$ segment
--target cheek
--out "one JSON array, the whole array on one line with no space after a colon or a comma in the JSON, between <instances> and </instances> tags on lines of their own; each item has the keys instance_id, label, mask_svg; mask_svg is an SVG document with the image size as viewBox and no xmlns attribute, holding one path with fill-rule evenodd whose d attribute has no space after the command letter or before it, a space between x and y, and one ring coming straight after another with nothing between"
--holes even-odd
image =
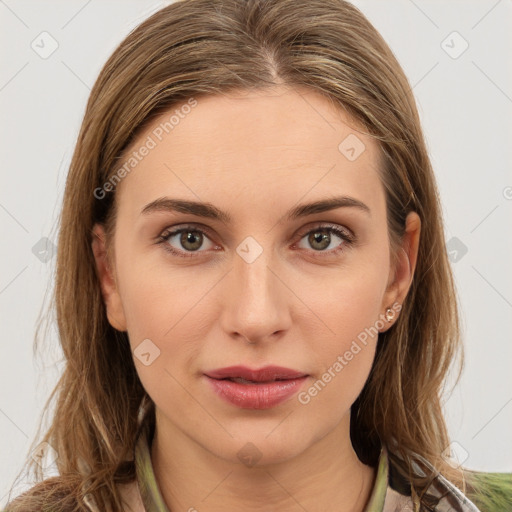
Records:
<instances>
[{"instance_id":1,"label":"cheek","mask_svg":"<svg viewBox=\"0 0 512 512\"><path fill-rule=\"evenodd\" d=\"M304 406L304 412L310 418L322 416L326 422L325 428L334 427L341 417L345 415L362 390L371 370L378 340L379 316L378 302L375 297L375 290L366 289L359 284L357 292L351 293L349 289L340 290L336 301L332 296L330 302L326 302L322 317L334 332L320 337L309 337L316 342L307 349L315 361L315 367L319 369L312 377L310 383L297 397L300 404Z\"/></svg>"},{"instance_id":2,"label":"cheek","mask_svg":"<svg viewBox=\"0 0 512 512\"><path fill-rule=\"evenodd\" d=\"M372 366L378 339L378 332L385 325L381 309L382 296L387 278L385 257L380 262L376 257L371 264L350 267L342 271L324 287L322 291L310 292L318 289L305 282L302 289L304 294L308 289L307 300L313 311L317 312L322 322L314 322L316 331L312 329L305 334L305 339L310 340L309 352L315 360L315 366L321 370L313 377L311 384L299 398L299 402L308 407L310 411L330 408L333 420L346 412L360 393L367 379Z\"/></svg>"},{"instance_id":3,"label":"cheek","mask_svg":"<svg viewBox=\"0 0 512 512\"><path fill-rule=\"evenodd\" d=\"M382 317L382 301L388 276L385 259L374 258L371 262L360 261L357 265L342 267L339 272L332 273L324 279L317 279L313 276L302 280L298 291L321 322L321 336L326 342L323 346L328 353L343 351L347 349L353 339L366 337L362 334L369 330L373 332L382 328L381 322L377 323ZM318 322L310 322L314 324L318 329Z\"/></svg>"},{"instance_id":4,"label":"cheek","mask_svg":"<svg viewBox=\"0 0 512 512\"><path fill-rule=\"evenodd\" d=\"M135 344L139 339L152 338L156 340L170 337L172 333L180 328L183 321L190 313L194 314L194 308L211 287L211 276L202 278L196 271L175 267L168 263L162 249L151 248L146 255L140 248L127 247L123 253L132 255L128 258L120 258L117 264L121 297L128 331Z\"/></svg>"},{"instance_id":5,"label":"cheek","mask_svg":"<svg viewBox=\"0 0 512 512\"><path fill-rule=\"evenodd\" d=\"M198 361L202 345L200 341L206 339L207 330L218 315L208 306L207 295L212 286L212 276L202 279L198 276L182 270L171 271L148 265L138 264L135 258L128 262L119 264L118 269L122 301L131 348L139 377L143 385L151 395L157 394L164 383L164 388L179 392L179 386L172 377L176 378L178 382L185 382L189 373L196 371L194 364Z\"/></svg>"},{"instance_id":6,"label":"cheek","mask_svg":"<svg viewBox=\"0 0 512 512\"><path fill-rule=\"evenodd\" d=\"M165 332L172 328L176 314L176 309L182 309L183 301L177 288L168 286L161 280L154 280L154 276L147 272L130 279L129 285L125 282L122 294L122 300L128 332L134 343L140 339L149 338L157 340L161 338Z\"/></svg>"}]
</instances>

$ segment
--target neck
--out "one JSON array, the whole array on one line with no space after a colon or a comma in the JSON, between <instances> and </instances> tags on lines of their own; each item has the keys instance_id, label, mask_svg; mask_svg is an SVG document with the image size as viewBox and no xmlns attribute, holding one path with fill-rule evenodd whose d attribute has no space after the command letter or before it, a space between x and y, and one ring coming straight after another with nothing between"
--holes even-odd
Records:
<instances>
[{"instance_id":1,"label":"neck","mask_svg":"<svg viewBox=\"0 0 512 512\"><path fill-rule=\"evenodd\" d=\"M312 444L307 450L288 460L273 464L249 466L220 458L194 441L168 421L157 416L155 434L151 448L153 469L163 498L171 512L183 511L228 512L237 510L260 511L268 508L270 504L281 512L294 512L300 509L310 511L363 512L371 494L377 470L362 463L353 449L349 433L350 415L326 436Z\"/></svg>"}]
</instances>

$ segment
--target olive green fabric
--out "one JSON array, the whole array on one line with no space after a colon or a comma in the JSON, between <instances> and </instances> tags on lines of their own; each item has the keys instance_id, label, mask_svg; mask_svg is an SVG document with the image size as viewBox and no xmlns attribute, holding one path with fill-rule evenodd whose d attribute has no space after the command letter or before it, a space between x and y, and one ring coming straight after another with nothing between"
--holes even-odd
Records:
<instances>
[{"instance_id":1,"label":"olive green fabric","mask_svg":"<svg viewBox=\"0 0 512 512\"><path fill-rule=\"evenodd\" d=\"M474 472L470 471L467 476L469 484L474 488L469 494L472 500L481 512L512 512L512 473L496 473Z\"/></svg>"}]
</instances>

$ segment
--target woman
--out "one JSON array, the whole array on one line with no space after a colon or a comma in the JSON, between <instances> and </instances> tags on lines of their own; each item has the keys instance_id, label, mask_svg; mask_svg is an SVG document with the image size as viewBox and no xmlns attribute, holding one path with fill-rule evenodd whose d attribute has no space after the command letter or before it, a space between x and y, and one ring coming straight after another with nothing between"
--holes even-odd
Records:
<instances>
[{"instance_id":1,"label":"woman","mask_svg":"<svg viewBox=\"0 0 512 512\"><path fill-rule=\"evenodd\" d=\"M105 65L91 93L67 181L61 220L55 302L61 341L67 364L51 399L57 398L53 422L42 440L53 448L60 475L44 480L7 506L7 510L108 511L330 510L343 511L438 510L506 510L512 495L508 476L472 473L449 460L449 442L440 402L441 387L460 346L456 298L445 246L439 199L410 86L387 44L358 10L342 0L182 0L160 10L128 35Z\"/></svg>"}]
</instances>

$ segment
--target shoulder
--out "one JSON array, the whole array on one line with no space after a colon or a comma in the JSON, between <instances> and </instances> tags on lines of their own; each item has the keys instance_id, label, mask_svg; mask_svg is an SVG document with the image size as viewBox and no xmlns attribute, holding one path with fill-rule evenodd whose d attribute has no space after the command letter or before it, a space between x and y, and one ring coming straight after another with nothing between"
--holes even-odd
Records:
<instances>
[{"instance_id":1,"label":"shoulder","mask_svg":"<svg viewBox=\"0 0 512 512\"><path fill-rule=\"evenodd\" d=\"M57 479L47 479L33 486L7 504L0 512L102 512L102 509L97 504L95 500L92 496L88 495L84 497L83 503L79 503L76 497L76 492L71 489L64 490ZM137 481L133 481L128 483L118 483L117 486L122 503L124 512L145 512Z\"/></svg>"},{"instance_id":2,"label":"shoulder","mask_svg":"<svg viewBox=\"0 0 512 512\"><path fill-rule=\"evenodd\" d=\"M409 496L411 501L415 504L414 510L428 511L477 512L505 512L512 511L512 474L480 472L464 469L465 487L464 493L450 481L437 471L431 464L418 454L415 453L411 467L415 477L426 478L427 484L418 496L413 487L402 458L395 453L390 453L389 474L389 484L390 488L403 496Z\"/></svg>"},{"instance_id":3,"label":"shoulder","mask_svg":"<svg viewBox=\"0 0 512 512\"><path fill-rule=\"evenodd\" d=\"M53 477L37 483L7 503L1 512L76 512L80 509L76 500L74 492L70 489L65 489L60 483L59 478Z\"/></svg>"},{"instance_id":4,"label":"shoulder","mask_svg":"<svg viewBox=\"0 0 512 512\"><path fill-rule=\"evenodd\" d=\"M465 472L468 490L465 492L470 500L478 507L481 512L488 512L512 510L512 473L496 473L482 472L466 470Z\"/></svg>"}]
</instances>

